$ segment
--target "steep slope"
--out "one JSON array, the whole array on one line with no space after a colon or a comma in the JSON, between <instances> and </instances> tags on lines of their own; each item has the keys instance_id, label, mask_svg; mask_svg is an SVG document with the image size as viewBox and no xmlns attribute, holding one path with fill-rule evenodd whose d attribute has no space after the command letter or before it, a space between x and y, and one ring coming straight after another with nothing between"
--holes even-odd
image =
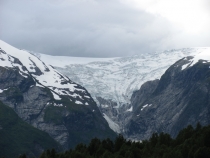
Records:
<instances>
[{"instance_id":1,"label":"steep slope","mask_svg":"<svg viewBox=\"0 0 210 158\"><path fill-rule=\"evenodd\" d=\"M109 128L107 123L101 114L95 102L85 88L73 82L67 77L61 74L52 67L47 65L35 56L25 51L17 49L0 40L0 100L6 105L12 108L18 115L22 119L36 128L46 132L66 149L75 145L81 142L88 142L94 137L104 138L109 137L114 137L115 135L113 131Z\"/></svg>"},{"instance_id":2,"label":"steep slope","mask_svg":"<svg viewBox=\"0 0 210 158\"><path fill-rule=\"evenodd\" d=\"M9 107L0 102L0 153L0 157L18 157L19 155L24 153L30 157L38 157L44 150L53 148L59 150L60 146L56 141L51 138L48 134L33 127L20 119L14 111Z\"/></svg>"},{"instance_id":3,"label":"steep slope","mask_svg":"<svg viewBox=\"0 0 210 158\"><path fill-rule=\"evenodd\" d=\"M56 69L70 77L74 81L76 81L88 89L88 90L94 98L94 99L98 100L97 97L101 97L108 100L110 99L115 102L120 106L126 103L130 103L130 98L134 90L138 90L142 84L149 80L159 79L168 67L174 62L186 56L195 54L203 48L189 48L187 49L174 50L162 52L157 52L153 54L144 54L137 56L124 57L114 58L84 58L66 57L52 56L41 54L36 54L40 59L49 64L57 68Z\"/></svg>"},{"instance_id":4,"label":"steep slope","mask_svg":"<svg viewBox=\"0 0 210 158\"><path fill-rule=\"evenodd\" d=\"M47 63L52 65L58 70L69 77L74 81L78 83L87 88L87 89L91 94L99 107L104 116L109 123L110 127L117 132L123 132L125 125L129 119L132 113L132 108L130 105L130 100L132 93L140 88L142 84L149 80L159 79L161 76L169 66L176 61L186 56L194 54L204 49L202 48L187 48L189 49L172 50L170 51L158 52L151 54L144 54L136 56L127 57L98 59L96 58L84 58L66 57L52 56L41 54L35 53L39 58Z\"/></svg>"},{"instance_id":5,"label":"steep slope","mask_svg":"<svg viewBox=\"0 0 210 158\"><path fill-rule=\"evenodd\" d=\"M134 112L131 120L125 129L127 129L126 133L129 138L138 139L147 139L154 132L166 132L172 135L173 137L177 135L179 131L188 125L192 125L195 126L199 121L202 125L206 125L210 124L210 48L205 48L202 52L198 52L195 56L186 57L178 61L174 64L164 73L159 81L154 81L148 82L143 85L140 90L135 92L132 97L132 105L134 108Z\"/></svg>"}]
</instances>

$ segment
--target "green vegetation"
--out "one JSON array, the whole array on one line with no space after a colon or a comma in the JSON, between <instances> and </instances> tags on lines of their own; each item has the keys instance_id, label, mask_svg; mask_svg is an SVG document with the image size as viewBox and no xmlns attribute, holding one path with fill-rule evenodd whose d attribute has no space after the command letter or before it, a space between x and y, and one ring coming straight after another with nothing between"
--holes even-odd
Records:
<instances>
[{"instance_id":1,"label":"green vegetation","mask_svg":"<svg viewBox=\"0 0 210 158\"><path fill-rule=\"evenodd\" d=\"M201 127L199 123L195 129L191 125L179 132L178 136L174 139L171 138L169 134L163 133L158 134L154 133L149 140L147 140L140 142L134 142L126 140L121 134L113 141L109 139L101 140L97 138L92 139L89 145L81 144L77 145L74 150L71 149L63 153L56 153L55 149L45 151L41 154L40 158L210 158L210 126L205 127Z\"/></svg>"},{"instance_id":2,"label":"green vegetation","mask_svg":"<svg viewBox=\"0 0 210 158\"><path fill-rule=\"evenodd\" d=\"M51 99L50 107L49 105L45 110L44 121L49 122L49 123L52 122L56 124L62 124L64 120L63 121L66 111L68 111L72 113L73 112L82 113L81 109L85 110L85 107L80 105L76 105L64 96L60 96L63 98L61 100L57 100ZM53 105L54 103L59 105L63 105L59 107Z\"/></svg>"},{"instance_id":3,"label":"green vegetation","mask_svg":"<svg viewBox=\"0 0 210 158\"><path fill-rule=\"evenodd\" d=\"M21 120L13 110L0 102L0 158L4 156L6 158L15 157L24 158L28 157L53 158L170 158L210 158L210 126L202 127L199 123L195 129L191 125L180 131L177 137L174 140L169 134L163 133L154 133L149 140L145 140L141 142L134 142L127 140L120 134L114 141L108 138L103 140L96 138L92 139L90 143L88 144L79 144L73 149L60 153L57 152L60 147L49 135L33 127ZM71 106L67 107L57 107L51 106L46 109L47 115L44 117L50 117L45 119L47 120L53 118L51 121L59 123L60 120L63 120L61 115L57 115L63 110L71 108ZM75 137L83 137L83 131L82 133L78 127L77 133L70 133ZM93 135L97 135L97 133L93 133L87 131L87 137L91 137ZM84 116L78 115L74 116L78 119L84 119ZM81 142L81 140L77 140L71 139L72 141ZM88 122L87 123L89 131L89 124L93 124ZM85 116L89 117L86 112Z\"/></svg>"},{"instance_id":4,"label":"green vegetation","mask_svg":"<svg viewBox=\"0 0 210 158\"><path fill-rule=\"evenodd\" d=\"M88 144L91 140L92 138L96 137L100 139L103 139L108 137L112 139L114 139L117 135L110 129L109 128L100 130L100 126L101 126L99 118L99 114L95 113L94 113L88 109L90 107L85 107L81 105L76 105L72 102L68 101L69 104L63 102L63 97L62 100L56 101L53 102L57 104L61 104L64 106L59 107L55 106L52 104L48 106L45 110L44 115L44 121L48 123L53 123L57 125L65 125L69 133L69 137L68 146L72 148L74 148L78 143L83 142L84 144ZM108 123L107 126L108 128Z\"/></svg>"},{"instance_id":5,"label":"green vegetation","mask_svg":"<svg viewBox=\"0 0 210 158\"><path fill-rule=\"evenodd\" d=\"M60 145L51 138L48 134L37 129L28 124L21 120L18 116L12 109L0 102L0 157L10 158L17 157L22 153L27 153L25 154L31 157L33 156L37 156L44 150L54 148L60 148Z\"/></svg>"}]
</instances>

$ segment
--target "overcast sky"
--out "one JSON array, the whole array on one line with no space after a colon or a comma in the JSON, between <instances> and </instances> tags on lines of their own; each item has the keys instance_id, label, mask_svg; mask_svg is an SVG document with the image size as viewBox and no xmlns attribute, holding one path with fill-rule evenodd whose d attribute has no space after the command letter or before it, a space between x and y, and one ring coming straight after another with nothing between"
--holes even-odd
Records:
<instances>
[{"instance_id":1,"label":"overcast sky","mask_svg":"<svg viewBox=\"0 0 210 158\"><path fill-rule=\"evenodd\" d=\"M191 47L205 47L210 46L210 0L0 0L0 39L18 48L24 49L46 54L57 55L96 57L107 57L135 55L145 53L149 53L161 50Z\"/></svg>"}]
</instances>

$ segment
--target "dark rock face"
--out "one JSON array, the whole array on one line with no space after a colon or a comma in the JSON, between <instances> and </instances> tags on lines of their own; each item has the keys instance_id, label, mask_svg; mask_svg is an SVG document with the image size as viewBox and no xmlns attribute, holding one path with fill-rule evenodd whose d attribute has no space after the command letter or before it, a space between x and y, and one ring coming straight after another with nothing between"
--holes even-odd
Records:
<instances>
[{"instance_id":1,"label":"dark rock face","mask_svg":"<svg viewBox=\"0 0 210 158\"><path fill-rule=\"evenodd\" d=\"M159 82L158 78L157 80L151 81L149 81L145 83L141 86L140 90L136 91L132 94L131 101L131 105L135 105L134 108L134 112L135 110L136 109L140 107L138 106L140 106L149 98L156 88Z\"/></svg>"},{"instance_id":2,"label":"dark rock face","mask_svg":"<svg viewBox=\"0 0 210 158\"><path fill-rule=\"evenodd\" d=\"M26 154L28 158L29 157L39 157L42 152L47 149L51 149L53 148L59 151L61 150L61 146L52 138L47 133L37 129L25 122L15 113L13 109L5 105L0 101L0 153L0 157L17 157L21 154Z\"/></svg>"},{"instance_id":3,"label":"dark rock face","mask_svg":"<svg viewBox=\"0 0 210 158\"><path fill-rule=\"evenodd\" d=\"M179 131L188 125L192 125L195 126L199 121L202 125L206 125L210 123L210 63L205 62L201 60L194 65L183 70L182 71L182 66L189 62L190 57L187 57L188 60L184 59L180 60L171 66L164 74L158 82L157 80L148 82L143 85L140 90L135 92L132 97L131 102L135 109L131 120L128 124L126 128L126 135L131 138L144 139L148 139L152 133L157 132L165 132L171 134L174 138L178 133Z\"/></svg>"},{"instance_id":4,"label":"dark rock face","mask_svg":"<svg viewBox=\"0 0 210 158\"><path fill-rule=\"evenodd\" d=\"M125 126L130 119L132 115L133 110L129 111L128 110L128 109L132 109L130 104L124 104L117 108L116 107L118 106L117 103L112 101L113 100L108 100L101 97L97 97L97 100L99 105L99 109L101 113L106 115L107 116L116 124L117 124L117 127L113 129L116 133L123 133Z\"/></svg>"},{"instance_id":5,"label":"dark rock face","mask_svg":"<svg viewBox=\"0 0 210 158\"><path fill-rule=\"evenodd\" d=\"M67 149L73 147L79 143L88 143L93 137L104 138L113 138L117 135L109 128L108 124L100 112L95 102L85 88L73 82L69 79L51 68L46 66L43 62L37 62L33 56L29 58L33 69L32 74L23 64L20 60L8 54L0 48L0 55L3 54L2 61L7 62L7 61L13 65L18 65L12 67L0 66L0 101L4 104L12 108L18 115L21 119L42 131L46 132L55 140L62 145L63 149ZM53 83L59 84L61 80L60 87L50 86L46 86L37 80L36 76L40 76L45 77L45 72L49 72L54 73L57 77L54 82L53 78L47 78L46 81L53 80ZM46 68L43 71L36 66L41 64ZM73 90L64 87L66 84L71 85ZM55 94L58 98L57 100Z\"/></svg>"}]
</instances>

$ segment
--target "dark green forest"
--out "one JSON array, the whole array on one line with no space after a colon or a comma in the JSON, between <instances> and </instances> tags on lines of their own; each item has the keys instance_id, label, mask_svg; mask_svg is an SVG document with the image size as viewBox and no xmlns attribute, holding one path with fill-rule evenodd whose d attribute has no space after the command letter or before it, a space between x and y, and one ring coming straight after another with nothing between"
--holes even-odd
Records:
<instances>
[{"instance_id":1,"label":"dark green forest","mask_svg":"<svg viewBox=\"0 0 210 158\"><path fill-rule=\"evenodd\" d=\"M5 105L0 101L0 157L11 158L17 157L22 153L27 153L30 157L35 156L39 157L39 153L41 153L39 148L48 149L57 147L57 150L61 148L59 144L46 133L35 128L25 122L20 118L18 116L13 110L13 109ZM35 155L31 153L36 153Z\"/></svg>"},{"instance_id":2,"label":"dark green forest","mask_svg":"<svg viewBox=\"0 0 210 158\"><path fill-rule=\"evenodd\" d=\"M190 125L186 128L180 131L177 137L174 139L168 134L164 133L156 134L158 133L153 133L149 140L145 140L141 142L134 142L127 140L121 135L120 135L113 141L109 139L101 140L96 138L92 139L88 145L82 144L78 144L73 150L71 149L62 153L56 153L55 149L48 150L44 152L40 155L40 158L210 158L210 126L203 127L198 123L196 127L194 128ZM22 155L18 158L25 158L25 155Z\"/></svg>"}]
</instances>

